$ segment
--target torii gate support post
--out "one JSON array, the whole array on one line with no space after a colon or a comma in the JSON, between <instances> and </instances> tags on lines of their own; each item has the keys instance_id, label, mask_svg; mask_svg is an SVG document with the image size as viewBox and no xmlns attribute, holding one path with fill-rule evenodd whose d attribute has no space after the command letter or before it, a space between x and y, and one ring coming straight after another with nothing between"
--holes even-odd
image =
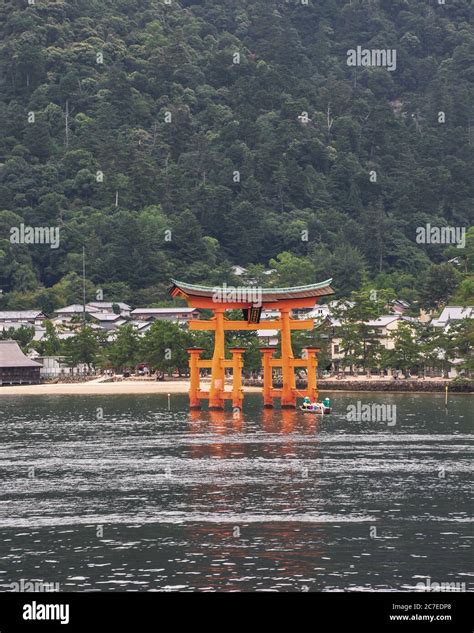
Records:
<instances>
[{"instance_id":1,"label":"torii gate support post","mask_svg":"<svg viewBox=\"0 0 474 633\"><path fill-rule=\"evenodd\" d=\"M224 318L225 308L215 309L215 339L214 352L212 360L211 379L211 384L209 394L209 410L222 410L224 407L224 399L222 396L225 386L225 370L223 364L225 360L225 343Z\"/></svg>"},{"instance_id":2,"label":"torii gate support post","mask_svg":"<svg viewBox=\"0 0 474 633\"><path fill-rule=\"evenodd\" d=\"M200 370L198 365L200 357L200 354L205 350L202 348L189 348L188 351L189 356L190 378L190 390L189 394L190 400L190 409L197 410L201 408L201 402L199 397L200 385Z\"/></svg>"},{"instance_id":3,"label":"torii gate support post","mask_svg":"<svg viewBox=\"0 0 474 633\"><path fill-rule=\"evenodd\" d=\"M290 310L281 310L281 340L282 380L283 382L281 396L281 408L296 408L296 381L294 369L292 362L294 359L291 340L291 335Z\"/></svg>"},{"instance_id":4,"label":"torii gate support post","mask_svg":"<svg viewBox=\"0 0 474 633\"><path fill-rule=\"evenodd\" d=\"M243 397L242 379L243 359L243 354L246 350L245 348L240 348L236 347L228 349L232 355L232 370L233 374L232 397L232 405L234 409L237 408L242 409Z\"/></svg>"},{"instance_id":5,"label":"torii gate support post","mask_svg":"<svg viewBox=\"0 0 474 633\"><path fill-rule=\"evenodd\" d=\"M262 363L263 369L263 392L264 408L273 408L272 381L272 368L270 364L271 359L275 350L274 348L261 347L260 350L263 355Z\"/></svg>"},{"instance_id":6,"label":"torii gate support post","mask_svg":"<svg viewBox=\"0 0 474 633\"><path fill-rule=\"evenodd\" d=\"M307 357L307 396L313 401L317 401L319 393L317 386L317 373L318 361L317 354L321 349L317 347L306 347L305 349Z\"/></svg>"}]
</instances>

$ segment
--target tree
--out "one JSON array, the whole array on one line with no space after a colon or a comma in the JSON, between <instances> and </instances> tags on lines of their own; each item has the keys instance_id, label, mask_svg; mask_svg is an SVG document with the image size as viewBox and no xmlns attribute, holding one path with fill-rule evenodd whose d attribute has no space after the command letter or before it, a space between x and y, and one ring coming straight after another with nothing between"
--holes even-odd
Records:
<instances>
[{"instance_id":1,"label":"tree","mask_svg":"<svg viewBox=\"0 0 474 633\"><path fill-rule=\"evenodd\" d=\"M192 346L192 340L188 332L177 324L169 321L155 321L141 341L140 348L140 354L143 361L148 363L151 368L170 373L175 369L178 369L179 373L186 373L188 366L188 359L187 348Z\"/></svg>"},{"instance_id":2,"label":"tree","mask_svg":"<svg viewBox=\"0 0 474 633\"><path fill-rule=\"evenodd\" d=\"M24 139L25 145L30 149L31 153L41 160L46 161L49 157L53 148L53 145L48 124L43 116L38 115L35 119L35 121L28 124L25 132Z\"/></svg>"},{"instance_id":3,"label":"tree","mask_svg":"<svg viewBox=\"0 0 474 633\"><path fill-rule=\"evenodd\" d=\"M425 276L424 282L422 283L421 294L423 305L427 308L436 308L447 302L449 298L455 291L459 283L459 274L451 264L431 265Z\"/></svg>"},{"instance_id":4,"label":"tree","mask_svg":"<svg viewBox=\"0 0 474 633\"><path fill-rule=\"evenodd\" d=\"M101 347L101 338L91 327L84 327L76 334L65 341L65 358L66 362L69 367L74 367L81 363L86 364L89 370L98 364Z\"/></svg>"},{"instance_id":5,"label":"tree","mask_svg":"<svg viewBox=\"0 0 474 633\"><path fill-rule=\"evenodd\" d=\"M457 368L466 372L467 375L471 375L474 371L474 320L466 318L449 326L445 343L446 347L446 355L449 360L460 360L463 362Z\"/></svg>"},{"instance_id":6,"label":"tree","mask_svg":"<svg viewBox=\"0 0 474 633\"><path fill-rule=\"evenodd\" d=\"M353 292L349 302L341 302L333 311L333 316L340 321L341 325L338 329L338 335L341 339L341 350L344 355L344 364L351 366L359 366L366 370L379 366L382 352L382 348L376 328L369 323L382 315L386 305L393 297L393 292L389 290L381 290L366 289L359 291Z\"/></svg>"},{"instance_id":7,"label":"tree","mask_svg":"<svg viewBox=\"0 0 474 633\"><path fill-rule=\"evenodd\" d=\"M420 365L422 359L416 333L413 326L405 322L399 321L397 329L392 336L394 347L392 350L387 350L383 355L385 365L403 371L406 377L408 377L409 371L416 366Z\"/></svg>"},{"instance_id":8,"label":"tree","mask_svg":"<svg viewBox=\"0 0 474 633\"><path fill-rule=\"evenodd\" d=\"M140 340L137 332L132 325L124 325L119 329L115 339L107 349L106 355L112 366L116 369L121 370L135 366L140 359L139 344Z\"/></svg>"},{"instance_id":9,"label":"tree","mask_svg":"<svg viewBox=\"0 0 474 633\"><path fill-rule=\"evenodd\" d=\"M283 252L278 255L276 259L270 259L270 267L276 270L276 274L272 278L272 284L281 287L288 287L316 283L314 272L314 267L310 259L306 257L298 257L289 252Z\"/></svg>"},{"instance_id":10,"label":"tree","mask_svg":"<svg viewBox=\"0 0 474 633\"><path fill-rule=\"evenodd\" d=\"M75 304L82 304L83 298L83 281L79 275L75 272L69 272L56 284L53 287L54 294L58 303L62 305ZM91 299L95 295L94 290L94 286L90 281L86 279L86 301Z\"/></svg>"},{"instance_id":11,"label":"tree","mask_svg":"<svg viewBox=\"0 0 474 633\"><path fill-rule=\"evenodd\" d=\"M418 226L470 226L474 193L470 149L473 144L472 103L472 44L467 0L449 3L449 11L430 10L432 3L398 0L309 2L302 12L300 2L278 2L269 10L268 0L234 3L184 0L184 9L164 20L162 2L94 2L56 3L28 2L0 2L0 146L0 284L6 304L53 309L82 299L63 278L82 273L82 245L87 249L87 296L92 299L94 289L124 283L130 300L148 304L165 299L169 276L207 285L230 280L230 265L267 267L270 260L278 261L277 285L301 285L332 277L340 298L361 287L381 271L400 279L409 274L418 282L396 288L406 298L417 303L427 268L453 258L463 275L472 275L472 228L468 232L465 249L416 243ZM386 68L349 68L344 53L354 47L353 34L376 47L387 39L397 41L397 55L404 72L387 72ZM39 245L12 246L8 239L10 227L21 224L61 228L61 246L55 250ZM456 283L438 293L436 273L422 300L435 306L453 296ZM455 297L470 302L471 284L465 276ZM125 300L120 294L107 300Z\"/></svg>"},{"instance_id":12,"label":"tree","mask_svg":"<svg viewBox=\"0 0 474 633\"><path fill-rule=\"evenodd\" d=\"M62 346L53 323L49 320L45 320L44 325L46 330L45 335L39 345L40 353L44 356L55 356L60 354Z\"/></svg>"},{"instance_id":13,"label":"tree","mask_svg":"<svg viewBox=\"0 0 474 633\"><path fill-rule=\"evenodd\" d=\"M21 349L25 352L27 352L33 340L34 335L35 331L34 327L30 327L22 325L20 328L11 328L4 330L0 332L0 339L5 340L13 340L17 341Z\"/></svg>"},{"instance_id":14,"label":"tree","mask_svg":"<svg viewBox=\"0 0 474 633\"><path fill-rule=\"evenodd\" d=\"M336 247L334 251L330 256L326 267L327 271L327 275L334 279L334 285L337 289L339 296L347 296L351 292L359 289L364 281L366 268L365 260L359 249L350 245L341 245Z\"/></svg>"},{"instance_id":15,"label":"tree","mask_svg":"<svg viewBox=\"0 0 474 633\"><path fill-rule=\"evenodd\" d=\"M461 305L466 306L474 304L474 275L469 275L461 281L454 295L450 299L450 304Z\"/></svg>"},{"instance_id":16,"label":"tree","mask_svg":"<svg viewBox=\"0 0 474 633\"><path fill-rule=\"evenodd\" d=\"M21 264L16 267L13 273L12 280L13 280L14 288L17 292L27 292L32 290L37 287L37 280L33 270L29 265L25 264Z\"/></svg>"},{"instance_id":17,"label":"tree","mask_svg":"<svg viewBox=\"0 0 474 633\"><path fill-rule=\"evenodd\" d=\"M465 253L464 257L465 261L465 272L474 273L474 227L470 227L466 234L466 238Z\"/></svg>"}]
</instances>

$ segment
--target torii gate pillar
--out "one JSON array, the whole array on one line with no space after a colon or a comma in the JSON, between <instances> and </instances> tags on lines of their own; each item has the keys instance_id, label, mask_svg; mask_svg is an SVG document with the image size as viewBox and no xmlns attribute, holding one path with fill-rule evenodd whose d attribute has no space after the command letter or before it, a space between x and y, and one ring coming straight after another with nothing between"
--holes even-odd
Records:
<instances>
[{"instance_id":1,"label":"torii gate pillar","mask_svg":"<svg viewBox=\"0 0 474 633\"><path fill-rule=\"evenodd\" d=\"M290 310L281 310L281 345L282 367L282 379L281 408L294 408L296 405L296 381L294 367L292 362L294 359L291 340Z\"/></svg>"},{"instance_id":2,"label":"torii gate pillar","mask_svg":"<svg viewBox=\"0 0 474 633\"><path fill-rule=\"evenodd\" d=\"M215 309L215 340L214 351L212 360L211 375L211 384L209 392L209 410L222 410L224 407L224 400L223 396L225 385L225 371L224 367L225 355L224 309Z\"/></svg>"}]
</instances>

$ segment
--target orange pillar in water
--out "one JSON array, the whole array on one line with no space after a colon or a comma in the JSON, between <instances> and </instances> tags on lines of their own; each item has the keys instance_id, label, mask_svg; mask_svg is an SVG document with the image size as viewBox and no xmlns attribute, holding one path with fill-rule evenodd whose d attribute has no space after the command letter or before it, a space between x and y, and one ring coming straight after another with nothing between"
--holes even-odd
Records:
<instances>
[{"instance_id":1,"label":"orange pillar in water","mask_svg":"<svg viewBox=\"0 0 474 633\"><path fill-rule=\"evenodd\" d=\"M204 351L203 348L190 348L187 350L189 355L190 379L190 390L189 394L190 400L190 409L195 410L200 409L201 405L199 397L200 383L200 371L198 365L200 354Z\"/></svg>"},{"instance_id":2,"label":"orange pillar in water","mask_svg":"<svg viewBox=\"0 0 474 633\"><path fill-rule=\"evenodd\" d=\"M209 410L220 410L224 408L224 400L222 396L225 385L225 371L223 364L225 356L224 308L219 308L215 310L216 327L215 330L215 343L212 361L211 378L211 384L209 394Z\"/></svg>"},{"instance_id":3,"label":"orange pillar in water","mask_svg":"<svg viewBox=\"0 0 474 633\"><path fill-rule=\"evenodd\" d=\"M262 363L263 369L263 392L264 408L273 408L272 383L272 368L270 362L274 352L274 348L268 348L260 348L260 350L263 355Z\"/></svg>"},{"instance_id":4,"label":"orange pillar in water","mask_svg":"<svg viewBox=\"0 0 474 633\"><path fill-rule=\"evenodd\" d=\"M292 363L294 359L291 340L290 310L281 310L281 341L282 379L283 383L281 397L281 408L294 408L296 405L296 385L295 372Z\"/></svg>"},{"instance_id":5,"label":"orange pillar in water","mask_svg":"<svg viewBox=\"0 0 474 633\"><path fill-rule=\"evenodd\" d=\"M319 393L317 386L317 371L318 363L317 354L321 349L317 347L308 347L305 348L307 356L307 377L308 381L307 388L307 394L312 401L317 401Z\"/></svg>"},{"instance_id":6,"label":"orange pillar in water","mask_svg":"<svg viewBox=\"0 0 474 633\"><path fill-rule=\"evenodd\" d=\"M232 385L232 405L234 409L237 408L241 409L243 401L242 375L243 363L243 353L247 350L244 348L240 348L236 347L229 350L232 355L233 387Z\"/></svg>"}]
</instances>

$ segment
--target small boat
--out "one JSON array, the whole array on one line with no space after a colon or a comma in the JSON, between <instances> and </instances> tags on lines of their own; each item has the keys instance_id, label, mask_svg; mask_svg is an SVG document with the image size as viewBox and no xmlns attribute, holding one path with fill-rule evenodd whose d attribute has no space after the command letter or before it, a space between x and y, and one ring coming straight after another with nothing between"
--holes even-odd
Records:
<instances>
[{"instance_id":1,"label":"small boat","mask_svg":"<svg viewBox=\"0 0 474 633\"><path fill-rule=\"evenodd\" d=\"M319 414L331 414L332 410L332 407L325 406L323 403L315 403L317 404L302 405L298 408L302 411L306 413Z\"/></svg>"}]
</instances>

